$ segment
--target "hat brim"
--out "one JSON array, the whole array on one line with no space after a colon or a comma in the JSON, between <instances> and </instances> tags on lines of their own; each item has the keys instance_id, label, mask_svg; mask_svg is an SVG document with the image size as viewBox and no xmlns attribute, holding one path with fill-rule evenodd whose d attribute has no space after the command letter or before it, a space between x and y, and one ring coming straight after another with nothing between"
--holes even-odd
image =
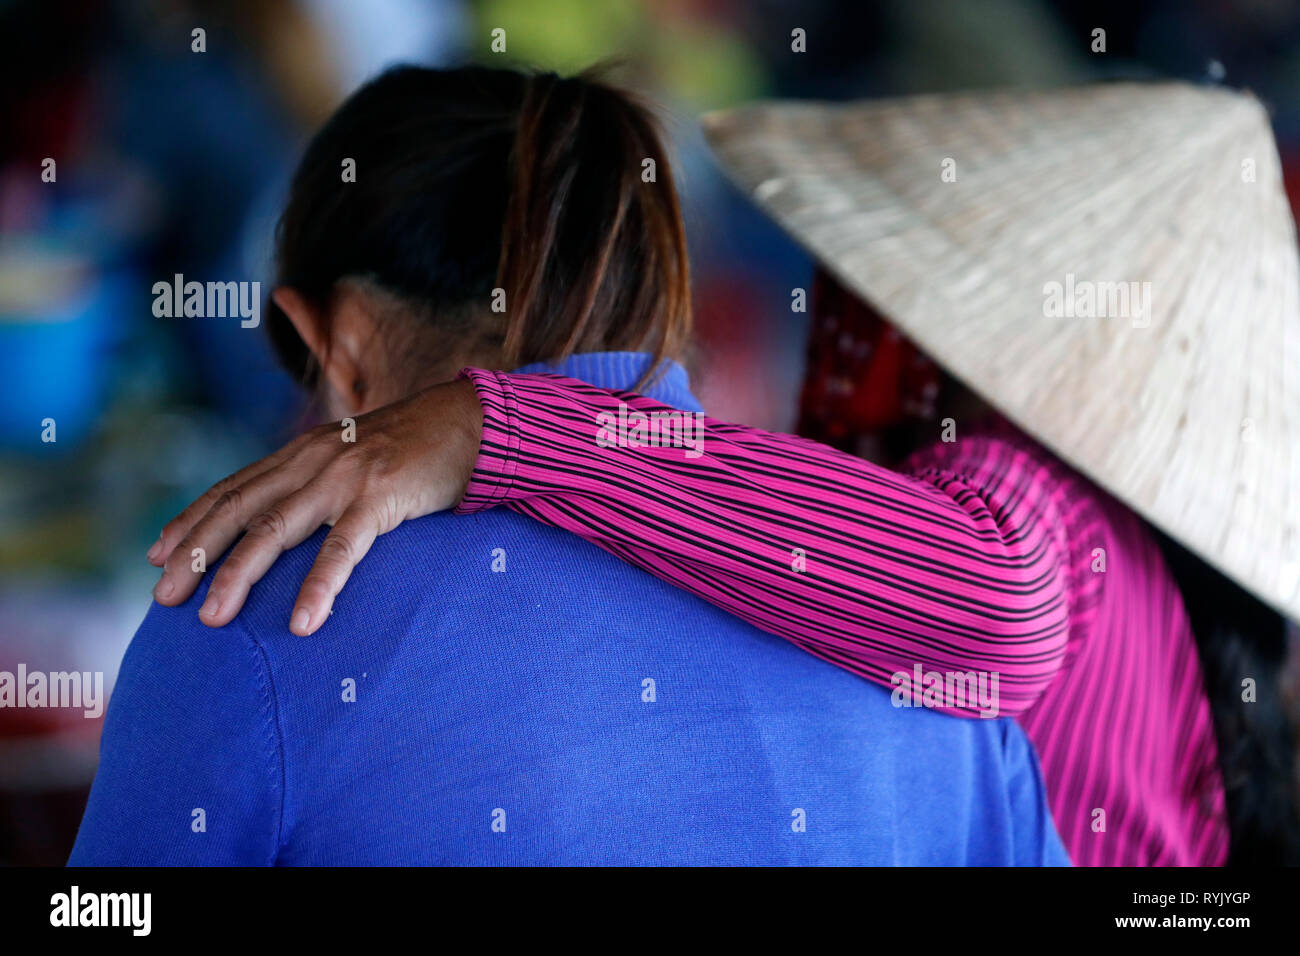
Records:
<instances>
[{"instance_id":1,"label":"hat brim","mask_svg":"<svg viewBox=\"0 0 1300 956\"><path fill-rule=\"evenodd\" d=\"M1300 620L1300 299L1295 232L1267 114L1253 97L1216 88L1163 83L931 96L844 104L767 103L705 116L706 136L727 174L848 288L861 295L946 369L1061 458L1265 602Z\"/></svg>"}]
</instances>

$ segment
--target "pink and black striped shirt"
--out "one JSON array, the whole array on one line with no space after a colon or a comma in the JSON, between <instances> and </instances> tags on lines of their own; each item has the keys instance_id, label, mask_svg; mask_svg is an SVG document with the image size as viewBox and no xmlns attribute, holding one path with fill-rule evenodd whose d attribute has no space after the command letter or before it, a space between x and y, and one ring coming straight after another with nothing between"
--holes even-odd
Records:
<instances>
[{"instance_id":1,"label":"pink and black striped shirt","mask_svg":"<svg viewBox=\"0 0 1300 956\"><path fill-rule=\"evenodd\" d=\"M1180 596L1152 538L1134 514L1006 424L920 451L898 473L802 438L706 419L700 456L686 455L682 447L624 447L597 439L600 413L672 411L632 392L610 392L561 376L469 370L485 415L479 457L459 512L468 513L500 504L579 535L623 559L847 670L897 691L900 674L997 674L998 714L1017 717L1039 752L1054 820L1071 858L1079 865L1221 865L1227 856L1226 807L1211 716L1196 649ZM979 708L958 698L939 698L933 703L958 716L979 717Z\"/></svg>"}]
</instances>

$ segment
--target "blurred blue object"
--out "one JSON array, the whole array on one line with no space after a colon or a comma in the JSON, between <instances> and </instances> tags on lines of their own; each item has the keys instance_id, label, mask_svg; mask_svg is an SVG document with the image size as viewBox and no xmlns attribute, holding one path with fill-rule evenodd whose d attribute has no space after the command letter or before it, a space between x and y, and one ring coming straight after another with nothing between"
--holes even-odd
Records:
<instances>
[{"instance_id":1,"label":"blurred blue object","mask_svg":"<svg viewBox=\"0 0 1300 956\"><path fill-rule=\"evenodd\" d=\"M140 281L127 267L103 273L87 268L82 272L79 287L45 299L42 308L27 308L7 302L0 313L0 375L7 388L6 400L0 404L0 449L31 455L69 454L82 444L102 417L111 370L110 353L122 337L126 317L131 315ZM46 419L53 419L55 442L49 443L43 440ZM75 273L64 270L65 281Z\"/></svg>"}]
</instances>

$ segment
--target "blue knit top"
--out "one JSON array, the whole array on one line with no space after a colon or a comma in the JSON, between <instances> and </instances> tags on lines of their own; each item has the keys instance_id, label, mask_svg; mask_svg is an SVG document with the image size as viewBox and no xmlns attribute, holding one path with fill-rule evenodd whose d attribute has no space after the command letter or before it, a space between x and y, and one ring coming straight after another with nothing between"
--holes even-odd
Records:
<instances>
[{"instance_id":1,"label":"blue knit top","mask_svg":"<svg viewBox=\"0 0 1300 956\"><path fill-rule=\"evenodd\" d=\"M566 533L500 508L471 517L440 514L409 522L379 538L338 598L331 619L311 638L293 636L287 626L297 590L324 538L325 528L279 559L229 626L213 631L197 621L208 580L183 607L152 606L126 654L106 717L99 769L70 862L74 865L163 864L1067 864L1048 812L1036 758L1022 731L1011 720L962 720L892 705L889 693L758 630ZM602 387L629 388L649 359L633 352L577 356L552 369ZM646 392L685 410L699 410L679 366Z\"/></svg>"}]
</instances>

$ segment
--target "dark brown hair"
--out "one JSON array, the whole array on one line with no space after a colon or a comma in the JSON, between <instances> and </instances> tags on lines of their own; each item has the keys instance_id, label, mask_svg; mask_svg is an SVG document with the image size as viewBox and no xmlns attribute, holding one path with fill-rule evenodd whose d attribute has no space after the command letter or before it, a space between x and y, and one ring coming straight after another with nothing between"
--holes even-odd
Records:
<instances>
[{"instance_id":1,"label":"dark brown hair","mask_svg":"<svg viewBox=\"0 0 1300 956\"><path fill-rule=\"evenodd\" d=\"M656 123L646 106L588 71L576 77L477 67L446 70L399 66L356 90L315 136L298 167L277 233L278 280L323 306L343 279L363 279L397 298L422 329L435 332L443 348L476 341L501 350L503 367L560 359L581 351L642 350L658 358L678 358L689 337L691 318L686 244L674 180ZM267 326L282 363L299 379L310 383L317 372L308 350L282 312L271 304ZM340 172L346 159L355 161L356 182L344 182ZM494 289L505 292L505 312L491 311Z\"/></svg>"}]
</instances>

